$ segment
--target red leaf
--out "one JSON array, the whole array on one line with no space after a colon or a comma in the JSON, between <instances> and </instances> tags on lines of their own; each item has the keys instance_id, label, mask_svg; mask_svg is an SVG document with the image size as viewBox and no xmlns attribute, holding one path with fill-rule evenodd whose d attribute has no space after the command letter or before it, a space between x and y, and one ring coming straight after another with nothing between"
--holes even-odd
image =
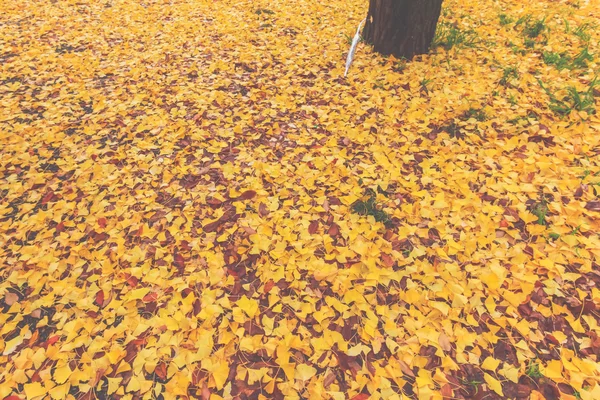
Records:
<instances>
[{"instance_id":1,"label":"red leaf","mask_svg":"<svg viewBox=\"0 0 600 400\"><path fill-rule=\"evenodd\" d=\"M54 192L52 191L48 191L43 197L41 201L41 204L45 205L46 204L52 200L54 196Z\"/></svg>"},{"instance_id":2,"label":"red leaf","mask_svg":"<svg viewBox=\"0 0 600 400\"><path fill-rule=\"evenodd\" d=\"M49 346L55 344L60 338L59 334L51 337L45 342L46 346Z\"/></svg>"},{"instance_id":3,"label":"red leaf","mask_svg":"<svg viewBox=\"0 0 600 400\"><path fill-rule=\"evenodd\" d=\"M126 283L132 287L133 287L137 286L138 280L138 278L134 276L129 276L126 281Z\"/></svg>"},{"instance_id":4,"label":"red leaf","mask_svg":"<svg viewBox=\"0 0 600 400\"><path fill-rule=\"evenodd\" d=\"M240 196L233 200L239 201L244 200L248 200L253 198L257 195L256 191L252 190L248 190L244 192L240 195Z\"/></svg>"},{"instance_id":5,"label":"red leaf","mask_svg":"<svg viewBox=\"0 0 600 400\"><path fill-rule=\"evenodd\" d=\"M365 393L360 393L352 398L352 400L368 400L370 397L370 395Z\"/></svg>"},{"instance_id":6,"label":"red leaf","mask_svg":"<svg viewBox=\"0 0 600 400\"><path fill-rule=\"evenodd\" d=\"M104 292L101 290L96 293L96 294L94 303L100 307L103 305L105 296L104 297Z\"/></svg>"},{"instance_id":7,"label":"red leaf","mask_svg":"<svg viewBox=\"0 0 600 400\"><path fill-rule=\"evenodd\" d=\"M9 396L3 399L6 400L23 400L18 396L14 395L10 395L12 396Z\"/></svg>"},{"instance_id":8,"label":"red leaf","mask_svg":"<svg viewBox=\"0 0 600 400\"><path fill-rule=\"evenodd\" d=\"M162 380L164 380L166 378L167 374L167 367L165 363L164 362L160 362L156 367L154 373Z\"/></svg>"},{"instance_id":9,"label":"red leaf","mask_svg":"<svg viewBox=\"0 0 600 400\"><path fill-rule=\"evenodd\" d=\"M151 292L149 293L142 298L143 302L153 302L157 300L158 296L158 294L154 292Z\"/></svg>"},{"instance_id":10,"label":"red leaf","mask_svg":"<svg viewBox=\"0 0 600 400\"><path fill-rule=\"evenodd\" d=\"M98 222L98 224L101 228L105 228L107 224L107 222L106 218L102 217L103 218L99 218L97 222Z\"/></svg>"},{"instance_id":11,"label":"red leaf","mask_svg":"<svg viewBox=\"0 0 600 400\"><path fill-rule=\"evenodd\" d=\"M273 280L269 280L265 285L264 288L264 292L265 294L269 293L272 288L274 285L275 284Z\"/></svg>"},{"instance_id":12,"label":"red leaf","mask_svg":"<svg viewBox=\"0 0 600 400\"><path fill-rule=\"evenodd\" d=\"M312 221L309 226L308 231L310 234L314 234L317 232L319 224L318 221L314 220L316 221Z\"/></svg>"},{"instance_id":13,"label":"red leaf","mask_svg":"<svg viewBox=\"0 0 600 400\"><path fill-rule=\"evenodd\" d=\"M395 263L393 258L389 255L384 253L383 252L381 256L384 263L387 267L393 267Z\"/></svg>"},{"instance_id":14,"label":"red leaf","mask_svg":"<svg viewBox=\"0 0 600 400\"><path fill-rule=\"evenodd\" d=\"M56 232L60 233L60 232L64 231L65 227L63 222L60 222L56 227Z\"/></svg>"}]
</instances>

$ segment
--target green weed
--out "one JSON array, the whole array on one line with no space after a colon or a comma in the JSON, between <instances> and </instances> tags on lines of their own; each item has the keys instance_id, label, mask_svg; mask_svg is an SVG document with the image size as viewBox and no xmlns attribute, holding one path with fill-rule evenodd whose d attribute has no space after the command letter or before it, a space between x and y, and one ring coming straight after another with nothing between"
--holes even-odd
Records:
<instances>
[{"instance_id":1,"label":"green weed","mask_svg":"<svg viewBox=\"0 0 600 400\"><path fill-rule=\"evenodd\" d=\"M525 47L530 48L531 48L535 47L536 41L530 38L526 38L524 41L524 43Z\"/></svg>"},{"instance_id":2,"label":"green weed","mask_svg":"<svg viewBox=\"0 0 600 400\"><path fill-rule=\"evenodd\" d=\"M477 33L473 30L462 30L453 24L442 22L438 26L432 45L435 47L443 47L447 50L449 50L456 46L457 47L474 47L477 43Z\"/></svg>"},{"instance_id":3,"label":"green weed","mask_svg":"<svg viewBox=\"0 0 600 400\"><path fill-rule=\"evenodd\" d=\"M502 13L503 14L499 14L500 25L504 26L512 23L513 21L514 23L514 19L507 15Z\"/></svg>"},{"instance_id":4,"label":"green weed","mask_svg":"<svg viewBox=\"0 0 600 400\"><path fill-rule=\"evenodd\" d=\"M481 122L487 120L487 116L484 110L482 109L471 108L464 112L461 119L466 120L473 118Z\"/></svg>"},{"instance_id":5,"label":"green weed","mask_svg":"<svg viewBox=\"0 0 600 400\"><path fill-rule=\"evenodd\" d=\"M260 8L255 11L255 14L259 15L264 14L272 15L276 13L271 10L267 9L262 9Z\"/></svg>"},{"instance_id":6,"label":"green weed","mask_svg":"<svg viewBox=\"0 0 600 400\"><path fill-rule=\"evenodd\" d=\"M423 78L420 83L421 89L422 90L426 92L428 91L427 85L433 81L431 79Z\"/></svg>"},{"instance_id":7,"label":"green weed","mask_svg":"<svg viewBox=\"0 0 600 400\"><path fill-rule=\"evenodd\" d=\"M526 375L532 378L538 379L543 377L539 369L539 364L535 362L530 362L526 370Z\"/></svg>"},{"instance_id":8,"label":"green weed","mask_svg":"<svg viewBox=\"0 0 600 400\"><path fill-rule=\"evenodd\" d=\"M573 60L572 65L576 68L583 68L587 67L587 62L589 61L593 61L594 57L589 52L588 46L586 46Z\"/></svg>"},{"instance_id":9,"label":"green weed","mask_svg":"<svg viewBox=\"0 0 600 400\"><path fill-rule=\"evenodd\" d=\"M441 127L441 130L447 133L451 138L460 139L464 137L464 135L461 131L459 126L458 125L455 121L452 121Z\"/></svg>"},{"instance_id":10,"label":"green weed","mask_svg":"<svg viewBox=\"0 0 600 400\"><path fill-rule=\"evenodd\" d=\"M547 29L545 22L545 18L537 20L530 24L530 19L525 21L525 26L523 30L524 35L529 38L534 39L536 38Z\"/></svg>"},{"instance_id":11,"label":"green weed","mask_svg":"<svg viewBox=\"0 0 600 400\"><path fill-rule=\"evenodd\" d=\"M589 32L587 31L591 28L589 23L585 23L580 26L573 32L575 36L579 37L582 41L587 42L590 40L591 36Z\"/></svg>"},{"instance_id":12,"label":"green weed","mask_svg":"<svg viewBox=\"0 0 600 400\"><path fill-rule=\"evenodd\" d=\"M568 115L574 110L586 112L588 114L595 114L595 109L594 88L597 84L597 77L589 85L588 89L582 92L577 90L574 86L569 86L566 90L566 95L560 99L553 93L543 85L543 83L538 78L538 82L542 88L548 95L550 98L549 108L554 112L561 115Z\"/></svg>"},{"instance_id":13,"label":"green weed","mask_svg":"<svg viewBox=\"0 0 600 400\"><path fill-rule=\"evenodd\" d=\"M537 217L539 221L537 221L539 225L546 225L547 223L546 219L549 209L548 211L547 203L543 200L533 206L531 213Z\"/></svg>"},{"instance_id":14,"label":"green weed","mask_svg":"<svg viewBox=\"0 0 600 400\"><path fill-rule=\"evenodd\" d=\"M503 68L503 75L499 83L503 86L507 86L509 85L511 80L514 79L518 79L519 76L517 68L515 66L511 66L509 67Z\"/></svg>"},{"instance_id":15,"label":"green weed","mask_svg":"<svg viewBox=\"0 0 600 400\"><path fill-rule=\"evenodd\" d=\"M360 215L367 216L369 215L374 217L375 221L381 222L388 228L392 227L393 223L389 215L383 210L379 207L376 201L376 193L371 190L367 190L368 199L365 201L359 200L352 204L352 211Z\"/></svg>"},{"instance_id":16,"label":"green weed","mask_svg":"<svg viewBox=\"0 0 600 400\"><path fill-rule=\"evenodd\" d=\"M542 56L543 61L547 65L552 65L556 67L559 71L563 69L570 68L571 60L569 56L565 53L544 52Z\"/></svg>"}]
</instances>

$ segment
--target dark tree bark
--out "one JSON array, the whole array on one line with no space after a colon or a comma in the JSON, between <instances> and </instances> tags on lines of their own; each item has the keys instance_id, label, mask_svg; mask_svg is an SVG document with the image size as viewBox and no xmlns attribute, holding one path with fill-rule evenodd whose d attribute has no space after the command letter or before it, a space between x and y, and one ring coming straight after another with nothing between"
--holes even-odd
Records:
<instances>
[{"instance_id":1,"label":"dark tree bark","mask_svg":"<svg viewBox=\"0 0 600 400\"><path fill-rule=\"evenodd\" d=\"M442 0L370 0L369 10L365 27L362 35L365 41L373 45L375 51L385 55L393 55L398 58L412 59L414 55L427 53L434 37L437 23L440 15Z\"/></svg>"}]
</instances>

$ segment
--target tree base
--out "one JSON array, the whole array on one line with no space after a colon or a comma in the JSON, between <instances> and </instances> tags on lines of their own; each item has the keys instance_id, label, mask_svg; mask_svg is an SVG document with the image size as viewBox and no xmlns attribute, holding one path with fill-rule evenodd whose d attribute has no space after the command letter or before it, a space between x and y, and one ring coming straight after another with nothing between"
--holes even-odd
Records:
<instances>
[{"instance_id":1,"label":"tree base","mask_svg":"<svg viewBox=\"0 0 600 400\"><path fill-rule=\"evenodd\" d=\"M416 55L427 53L434 37L437 24L441 10L442 0L370 0L369 9L366 24L363 31L363 37L366 42L373 45L375 51L385 55L393 55L398 58L412 59Z\"/></svg>"}]
</instances>

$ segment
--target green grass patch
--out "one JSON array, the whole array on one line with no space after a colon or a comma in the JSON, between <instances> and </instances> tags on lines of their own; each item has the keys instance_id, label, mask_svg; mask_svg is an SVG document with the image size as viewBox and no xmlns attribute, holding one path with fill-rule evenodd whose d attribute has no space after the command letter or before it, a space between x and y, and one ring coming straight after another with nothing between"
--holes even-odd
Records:
<instances>
[{"instance_id":1,"label":"green grass patch","mask_svg":"<svg viewBox=\"0 0 600 400\"><path fill-rule=\"evenodd\" d=\"M499 15L499 21L502 26L508 25L514 22L514 19L506 14L502 13L500 14Z\"/></svg>"},{"instance_id":2,"label":"green grass patch","mask_svg":"<svg viewBox=\"0 0 600 400\"><path fill-rule=\"evenodd\" d=\"M566 94L560 98L559 98L547 88L543 84L539 78L538 82L542 88L550 98L549 108L557 114L565 116L569 114L574 110L586 112L588 114L596 114L595 106L594 89L597 84L597 77L589 84L587 91L579 91L573 85L566 88Z\"/></svg>"},{"instance_id":3,"label":"green grass patch","mask_svg":"<svg viewBox=\"0 0 600 400\"><path fill-rule=\"evenodd\" d=\"M432 44L433 47L444 47L447 51L455 47L475 47L477 43L477 33L473 30L462 30L455 25L445 22L439 23Z\"/></svg>"},{"instance_id":4,"label":"green grass patch","mask_svg":"<svg viewBox=\"0 0 600 400\"><path fill-rule=\"evenodd\" d=\"M525 26L523 30L523 34L528 38L534 39L541 35L545 31L548 29L545 23L545 18L537 20L532 22L530 18L525 21Z\"/></svg>"},{"instance_id":5,"label":"green grass patch","mask_svg":"<svg viewBox=\"0 0 600 400\"><path fill-rule=\"evenodd\" d=\"M545 64L553 66L560 71L560 70L570 68L572 60L566 53L544 52L542 58Z\"/></svg>"},{"instance_id":6,"label":"green grass patch","mask_svg":"<svg viewBox=\"0 0 600 400\"><path fill-rule=\"evenodd\" d=\"M539 365L537 362L530 362L526 370L526 375L530 377L531 378L538 379L543 377L542 373L540 372Z\"/></svg>"},{"instance_id":7,"label":"green grass patch","mask_svg":"<svg viewBox=\"0 0 600 400\"><path fill-rule=\"evenodd\" d=\"M352 204L352 211L360 215L367 216L373 216L375 221L383 223L386 228L391 228L393 225L391 218L382 208L382 206L377 203L376 197L376 193L372 190L368 189L365 194L368 196L367 200L359 200Z\"/></svg>"},{"instance_id":8,"label":"green grass patch","mask_svg":"<svg viewBox=\"0 0 600 400\"><path fill-rule=\"evenodd\" d=\"M487 116L484 110L471 107L466 111L462 114L461 119L463 120L467 120L471 118L473 118L481 122L487 120Z\"/></svg>"},{"instance_id":9,"label":"green grass patch","mask_svg":"<svg viewBox=\"0 0 600 400\"><path fill-rule=\"evenodd\" d=\"M589 49L587 45L586 45L582 50L573 60L572 64L574 68L586 68L588 65L588 61L592 62L594 58L592 54L589 53Z\"/></svg>"},{"instance_id":10,"label":"green grass patch","mask_svg":"<svg viewBox=\"0 0 600 400\"><path fill-rule=\"evenodd\" d=\"M518 71L516 66L511 66L503 68L503 75L499 83L503 86L509 86L511 80L514 79L518 79L519 76Z\"/></svg>"},{"instance_id":11,"label":"green grass patch","mask_svg":"<svg viewBox=\"0 0 600 400\"><path fill-rule=\"evenodd\" d=\"M591 35L589 32L591 26L589 23L585 23L581 25L572 33L576 36L581 40L585 42L589 41L591 37Z\"/></svg>"}]
</instances>

